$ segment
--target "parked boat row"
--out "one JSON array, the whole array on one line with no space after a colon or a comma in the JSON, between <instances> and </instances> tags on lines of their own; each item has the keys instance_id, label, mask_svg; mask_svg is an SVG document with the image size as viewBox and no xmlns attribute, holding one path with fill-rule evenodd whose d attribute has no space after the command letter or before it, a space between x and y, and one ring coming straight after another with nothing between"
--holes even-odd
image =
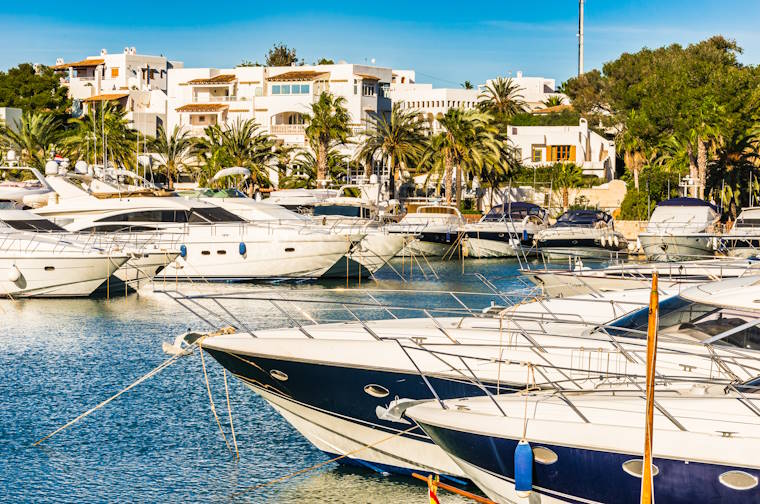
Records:
<instances>
[{"instance_id":1,"label":"parked boat row","mask_svg":"<svg viewBox=\"0 0 760 504\"><path fill-rule=\"evenodd\" d=\"M294 322L294 327L275 329L243 329L181 335L170 348L178 348L202 339L202 349L264 399L319 449L333 456L352 454L343 461L383 472L437 474L454 482L469 478L496 502L615 502L634 501L642 472L640 450L643 428L649 288L591 293L570 298L541 300L475 312L466 308L456 314L407 318L409 307L382 307L392 318L383 320L319 324ZM681 289L677 283L663 289L659 310L657 414L655 420L655 487L659 502L692 502L697 495L719 502L749 502L757 498L760 469L753 454L760 446L760 382L758 324L760 311L753 299L760 297L760 276L741 277ZM515 459L520 443L530 441L529 486ZM224 296L192 295L194 303L222 302ZM310 300L295 299L302 306Z\"/></svg>"}]
</instances>

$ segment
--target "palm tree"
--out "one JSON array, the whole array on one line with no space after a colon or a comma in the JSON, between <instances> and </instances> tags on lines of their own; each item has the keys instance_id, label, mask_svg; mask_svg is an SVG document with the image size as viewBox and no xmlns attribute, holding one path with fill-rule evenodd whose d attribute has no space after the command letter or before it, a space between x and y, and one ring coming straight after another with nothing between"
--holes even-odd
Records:
<instances>
[{"instance_id":1,"label":"palm tree","mask_svg":"<svg viewBox=\"0 0 760 504\"><path fill-rule=\"evenodd\" d=\"M271 185L268 169L277 155L274 139L264 132L262 128L252 119L244 120L238 119L230 124L208 126L204 131L206 137L198 140L196 149L199 154L199 162L204 178L210 178L222 168L234 166L246 167L251 173L251 180L260 186Z\"/></svg>"},{"instance_id":2,"label":"palm tree","mask_svg":"<svg viewBox=\"0 0 760 504\"><path fill-rule=\"evenodd\" d=\"M564 98L558 95L554 95L544 100L543 105L547 108L559 106L564 105Z\"/></svg>"},{"instance_id":3,"label":"palm tree","mask_svg":"<svg viewBox=\"0 0 760 504\"><path fill-rule=\"evenodd\" d=\"M345 106L346 99L342 97L336 97L327 92L323 92L317 101L311 105L311 113L304 115L304 120L308 125L305 130L307 140L317 160L317 184L323 187L327 184L326 178L328 167L328 153L331 147L346 144L351 133L349 126L350 116Z\"/></svg>"},{"instance_id":4,"label":"palm tree","mask_svg":"<svg viewBox=\"0 0 760 504\"><path fill-rule=\"evenodd\" d=\"M451 109L436 119L444 131L432 137L420 164L427 165L432 172L438 172L440 181L440 172L443 172L447 202L452 203L452 178L455 166L457 167L456 194L457 203L461 202L462 177L464 173L476 173L479 168L501 162L505 147L504 140L498 133L498 129L489 115L473 110Z\"/></svg>"},{"instance_id":5,"label":"palm tree","mask_svg":"<svg viewBox=\"0 0 760 504\"><path fill-rule=\"evenodd\" d=\"M294 164L299 165L298 173L292 175L288 177L284 177L280 185L282 188L316 187L317 181L318 162L312 151L308 149L302 149L294 159ZM338 184L344 181L349 161L348 156L341 154L336 148L332 148L328 151L327 160L327 179L333 184Z\"/></svg>"},{"instance_id":6,"label":"palm tree","mask_svg":"<svg viewBox=\"0 0 760 504\"><path fill-rule=\"evenodd\" d=\"M55 150L55 145L60 139L60 126L53 115L49 114L24 111L20 121L16 121L15 128L8 125L0 125L0 139L10 147L16 151L21 164L42 169L47 161Z\"/></svg>"},{"instance_id":7,"label":"palm tree","mask_svg":"<svg viewBox=\"0 0 760 504\"><path fill-rule=\"evenodd\" d=\"M562 190L562 203L565 210L569 207L569 189L576 187L582 183L582 168L572 163L557 163L552 168L551 174L553 186Z\"/></svg>"},{"instance_id":8,"label":"palm tree","mask_svg":"<svg viewBox=\"0 0 760 504\"><path fill-rule=\"evenodd\" d=\"M527 106L521 94L522 88L510 78L505 79L500 77L485 86L484 90L479 96L479 106L483 111L491 113L499 121L504 122L513 116L527 111Z\"/></svg>"},{"instance_id":9,"label":"palm tree","mask_svg":"<svg viewBox=\"0 0 760 504\"><path fill-rule=\"evenodd\" d=\"M180 167L186 165L191 158L195 144L195 139L179 126L175 126L170 136L162 126L159 126L156 138L152 139L150 143L150 147L160 158L159 166L165 168L169 190L173 190L173 175L178 172Z\"/></svg>"},{"instance_id":10,"label":"palm tree","mask_svg":"<svg viewBox=\"0 0 760 504\"><path fill-rule=\"evenodd\" d=\"M469 90L474 89L474 87L470 80L465 80L461 85L462 88Z\"/></svg>"},{"instance_id":11,"label":"palm tree","mask_svg":"<svg viewBox=\"0 0 760 504\"><path fill-rule=\"evenodd\" d=\"M130 127L125 110L113 103L102 102L98 105L91 104L87 113L77 118L69 120L69 124L73 126L63 141L64 148L68 149L70 157L84 160L89 164L103 163L105 161L126 167L136 166L136 146L137 132Z\"/></svg>"},{"instance_id":12,"label":"palm tree","mask_svg":"<svg viewBox=\"0 0 760 504\"><path fill-rule=\"evenodd\" d=\"M389 118L383 114L369 112L368 131L357 157L365 162L365 170L369 170L373 160L382 159L387 162L391 180L391 194L396 197L396 182L399 167L403 170L420 157L425 148L427 124L417 111L403 110L400 103L396 101L393 105Z\"/></svg>"}]
</instances>

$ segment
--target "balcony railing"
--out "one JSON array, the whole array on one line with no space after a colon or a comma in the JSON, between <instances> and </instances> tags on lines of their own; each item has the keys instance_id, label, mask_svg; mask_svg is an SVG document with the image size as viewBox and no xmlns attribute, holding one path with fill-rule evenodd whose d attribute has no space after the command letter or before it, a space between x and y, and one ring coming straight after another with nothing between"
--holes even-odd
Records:
<instances>
[{"instance_id":1,"label":"balcony railing","mask_svg":"<svg viewBox=\"0 0 760 504\"><path fill-rule=\"evenodd\" d=\"M275 125L271 125L271 133L274 134L297 135L301 135L305 134L305 125L301 124L277 124Z\"/></svg>"},{"instance_id":2,"label":"balcony railing","mask_svg":"<svg viewBox=\"0 0 760 504\"><path fill-rule=\"evenodd\" d=\"M248 101L251 99L249 97L235 96L212 96L207 95L203 96L193 96L193 103L226 103L235 102Z\"/></svg>"}]
</instances>

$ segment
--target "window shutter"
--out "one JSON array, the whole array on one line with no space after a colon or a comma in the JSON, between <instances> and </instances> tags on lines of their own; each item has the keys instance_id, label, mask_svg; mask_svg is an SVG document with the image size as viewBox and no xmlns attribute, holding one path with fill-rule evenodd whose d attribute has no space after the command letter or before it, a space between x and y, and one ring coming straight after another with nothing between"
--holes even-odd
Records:
<instances>
[{"instance_id":1,"label":"window shutter","mask_svg":"<svg viewBox=\"0 0 760 504\"><path fill-rule=\"evenodd\" d=\"M576 158L576 147L577 146L574 145L570 146L569 161L574 162L575 162Z\"/></svg>"},{"instance_id":2,"label":"window shutter","mask_svg":"<svg viewBox=\"0 0 760 504\"><path fill-rule=\"evenodd\" d=\"M546 149L546 158L547 162L555 161L554 160L552 155L553 151L552 146L547 146Z\"/></svg>"}]
</instances>

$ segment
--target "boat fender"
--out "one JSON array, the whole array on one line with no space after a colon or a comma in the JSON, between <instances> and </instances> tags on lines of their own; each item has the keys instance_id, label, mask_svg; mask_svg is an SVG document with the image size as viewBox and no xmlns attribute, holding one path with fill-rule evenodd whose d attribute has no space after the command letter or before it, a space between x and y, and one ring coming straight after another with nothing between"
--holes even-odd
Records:
<instances>
[{"instance_id":1,"label":"boat fender","mask_svg":"<svg viewBox=\"0 0 760 504\"><path fill-rule=\"evenodd\" d=\"M245 243L244 242L240 242L239 245L239 253L241 256L245 256L247 251L247 248Z\"/></svg>"},{"instance_id":2,"label":"boat fender","mask_svg":"<svg viewBox=\"0 0 760 504\"><path fill-rule=\"evenodd\" d=\"M642 251L642 246L641 242L639 238L637 238L636 245L636 250Z\"/></svg>"},{"instance_id":3,"label":"boat fender","mask_svg":"<svg viewBox=\"0 0 760 504\"><path fill-rule=\"evenodd\" d=\"M713 237L712 239L713 243L713 247L715 250L719 250L719 241L717 237Z\"/></svg>"},{"instance_id":4,"label":"boat fender","mask_svg":"<svg viewBox=\"0 0 760 504\"><path fill-rule=\"evenodd\" d=\"M522 234L522 239L525 243L528 239L528 234L527 229L523 229Z\"/></svg>"},{"instance_id":5,"label":"boat fender","mask_svg":"<svg viewBox=\"0 0 760 504\"><path fill-rule=\"evenodd\" d=\"M16 283L21 277L21 273L20 271L15 264L9 268L8 273L8 277L7 277L10 282Z\"/></svg>"},{"instance_id":6,"label":"boat fender","mask_svg":"<svg viewBox=\"0 0 760 504\"><path fill-rule=\"evenodd\" d=\"M600 242L602 247L606 247L606 236L604 235L602 235L600 239Z\"/></svg>"},{"instance_id":7,"label":"boat fender","mask_svg":"<svg viewBox=\"0 0 760 504\"><path fill-rule=\"evenodd\" d=\"M613 238L615 247L619 247L619 237L616 235L614 235Z\"/></svg>"},{"instance_id":8,"label":"boat fender","mask_svg":"<svg viewBox=\"0 0 760 504\"><path fill-rule=\"evenodd\" d=\"M180 248L180 255L182 258L186 258L187 256L187 247L185 244L181 244L179 250Z\"/></svg>"},{"instance_id":9,"label":"boat fender","mask_svg":"<svg viewBox=\"0 0 760 504\"><path fill-rule=\"evenodd\" d=\"M515 480L515 490L518 496L522 498L527 498L532 490L532 479L533 457L532 449L528 441L523 439L516 445L514 456Z\"/></svg>"}]
</instances>

